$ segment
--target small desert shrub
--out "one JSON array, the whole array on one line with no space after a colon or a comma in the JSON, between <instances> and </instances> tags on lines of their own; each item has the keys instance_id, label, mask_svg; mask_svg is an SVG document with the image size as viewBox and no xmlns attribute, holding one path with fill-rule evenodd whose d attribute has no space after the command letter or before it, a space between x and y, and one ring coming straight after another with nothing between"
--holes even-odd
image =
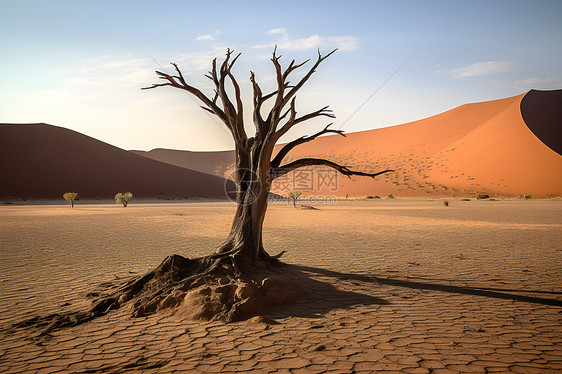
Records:
<instances>
[{"instance_id":1,"label":"small desert shrub","mask_svg":"<svg viewBox=\"0 0 562 374\"><path fill-rule=\"evenodd\" d=\"M129 192L124 192L126 193L117 193L115 196L115 200L117 204L121 204L125 207L127 206L128 202L132 199L133 195L133 194Z\"/></svg>"},{"instance_id":2,"label":"small desert shrub","mask_svg":"<svg viewBox=\"0 0 562 374\"><path fill-rule=\"evenodd\" d=\"M387 196L388 199L394 199L395 197L394 198L393 194L389 193Z\"/></svg>"},{"instance_id":3,"label":"small desert shrub","mask_svg":"<svg viewBox=\"0 0 562 374\"><path fill-rule=\"evenodd\" d=\"M449 205L449 201L448 200L444 200L443 202L444 206L448 207Z\"/></svg>"},{"instance_id":4,"label":"small desert shrub","mask_svg":"<svg viewBox=\"0 0 562 374\"><path fill-rule=\"evenodd\" d=\"M71 192L67 192L63 194L63 198L71 203L71 207L75 206L74 205L74 200L77 199L78 195L78 193Z\"/></svg>"},{"instance_id":5,"label":"small desert shrub","mask_svg":"<svg viewBox=\"0 0 562 374\"><path fill-rule=\"evenodd\" d=\"M519 198L527 200L532 199L532 194L524 194L519 196L521 197Z\"/></svg>"},{"instance_id":6,"label":"small desert shrub","mask_svg":"<svg viewBox=\"0 0 562 374\"><path fill-rule=\"evenodd\" d=\"M477 199L488 199L489 197L489 195L488 194L478 193L476 196Z\"/></svg>"},{"instance_id":7,"label":"small desert shrub","mask_svg":"<svg viewBox=\"0 0 562 374\"><path fill-rule=\"evenodd\" d=\"M293 206L296 207L296 203L299 198L302 194L302 192L298 191L289 191L287 195L288 200L293 202Z\"/></svg>"}]
</instances>

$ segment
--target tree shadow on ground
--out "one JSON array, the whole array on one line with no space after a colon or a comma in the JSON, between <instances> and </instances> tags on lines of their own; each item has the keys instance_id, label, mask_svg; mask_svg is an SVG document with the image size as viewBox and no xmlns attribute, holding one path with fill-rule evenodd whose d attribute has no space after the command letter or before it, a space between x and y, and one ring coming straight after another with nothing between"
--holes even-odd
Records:
<instances>
[{"instance_id":1,"label":"tree shadow on ground","mask_svg":"<svg viewBox=\"0 0 562 374\"><path fill-rule=\"evenodd\" d=\"M389 300L374 295L354 290L344 290L338 287L328 279L320 279L319 275L327 275L332 278L340 278L334 274L339 274L344 278L344 273L321 274L322 269L283 263L279 268L287 277L303 291L301 297L293 303L288 304L272 310L266 314L273 318L299 317L302 318L318 318L333 310L340 309L347 309L355 306L364 305L378 306L391 304Z\"/></svg>"},{"instance_id":2,"label":"tree shadow on ground","mask_svg":"<svg viewBox=\"0 0 562 374\"><path fill-rule=\"evenodd\" d=\"M479 296L500 299L544 305L555 306L562 306L562 300L554 298L538 297L526 295L520 295L523 293L527 294L531 293L542 294L561 295L562 292L554 292L535 290L528 290L493 288L481 287L460 286L447 284L429 282L422 278L416 278L410 277L406 280L382 277L371 275L352 273L345 273L319 268L297 265L290 265L297 270L306 273L319 275L335 279L339 281L346 280L352 280L360 282L387 285L413 289L430 290L448 293Z\"/></svg>"}]
</instances>

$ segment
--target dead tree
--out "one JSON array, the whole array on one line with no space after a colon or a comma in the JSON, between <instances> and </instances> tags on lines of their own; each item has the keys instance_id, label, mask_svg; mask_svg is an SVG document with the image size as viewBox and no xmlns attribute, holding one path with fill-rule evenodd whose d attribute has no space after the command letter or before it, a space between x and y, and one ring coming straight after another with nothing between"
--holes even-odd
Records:
<instances>
[{"instance_id":1,"label":"dead tree","mask_svg":"<svg viewBox=\"0 0 562 374\"><path fill-rule=\"evenodd\" d=\"M317 59L297 83L292 86L289 82L290 75L310 60L298 64L294 60L283 69L275 49L271 58L276 74L277 88L271 92L263 93L252 71L249 76L253 90L253 122L256 134L248 137L244 125L243 106L240 87L231 71L240 54L234 56L232 50L227 50L226 57L219 65L214 58L211 71L206 75L214 84L214 96L208 96L187 82L178 66L172 62L175 71L172 75L161 71L155 72L163 82L143 89L149 89L168 86L185 91L199 99L202 104L201 108L218 117L230 132L234 140L236 169L235 179L237 208L229 235L223 244L211 254L203 258L190 259L177 255L170 256L156 269L137 279L132 279L111 293L98 300L88 312L70 316L57 316L48 325L51 329L83 322L129 302L133 303L133 316L141 316L153 313L159 309L180 306L192 317L206 319L237 320L260 313L265 306L280 304L294 299L295 295L287 295L299 285L286 285L280 277L271 275L271 269L275 267L281 254L270 256L263 247L262 232L272 180L302 167L329 167L348 177L357 176L375 177L393 170L369 173L352 170L348 167L328 160L316 158L303 158L288 162L284 161L288 153L296 147L326 134L344 134L341 130L330 129L328 125L322 130L310 136L304 136L283 145L274 156L274 148L279 139L292 128L316 117L335 117L327 106L312 112L301 115L297 113L296 95L324 60L333 54L335 50L325 55L318 54ZM272 107L267 113L263 113L262 107L267 101ZM227 93L234 92L233 100Z\"/></svg>"},{"instance_id":2,"label":"dead tree","mask_svg":"<svg viewBox=\"0 0 562 374\"><path fill-rule=\"evenodd\" d=\"M212 69L206 76L214 83L214 97L207 96L198 89L188 84L178 66L172 62L176 75L172 75L159 71L155 73L166 82L153 85L144 89L168 86L186 91L200 100L202 104L201 108L218 117L231 132L235 145L236 166L237 208L230 233L224 244L216 250L216 258L230 256L237 260L252 263L259 261L269 262L271 258L263 247L262 230L272 180L294 170L302 167L323 166L332 168L349 177L354 175L372 177L391 171L387 170L375 173L360 172L324 159L312 158L304 158L287 163L283 162L288 153L297 146L310 141L324 134L332 133L343 135L343 131L330 129L329 125L314 135L302 137L284 145L273 158L274 148L279 139L293 127L317 117L335 117L327 106L316 111L299 116L297 110L296 95L324 60L333 54L335 50L323 56L318 51L318 57L305 75L294 85L290 85L289 80L290 75L309 61L297 64L294 59L284 70L275 49L271 60L276 70L277 90L263 94L253 72L249 72L253 90L253 119L255 134L250 137L245 133L242 98L239 85L232 73L232 68L240 55L233 56L233 51L228 50L225 59L219 67L215 58L212 63ZM267 101L273 101L272 107L265 116L262 112L262 106ZM234 101L230 98L227 92L228 82L234 89Z\"/></svg>"}]
</instances>

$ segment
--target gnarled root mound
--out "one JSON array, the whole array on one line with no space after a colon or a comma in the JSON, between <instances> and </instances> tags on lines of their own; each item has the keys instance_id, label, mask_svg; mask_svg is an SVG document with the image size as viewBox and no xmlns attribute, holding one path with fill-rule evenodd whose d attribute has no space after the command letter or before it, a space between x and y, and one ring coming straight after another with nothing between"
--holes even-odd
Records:
<instances>
[{"instance_id":1,"label":"gnarled root mound","mask_svg":"<svg viewBox=\"0 0 562 374\"><path fill-rule=\"evenodd\" d=\"M209 275L202 280L197 287L191 289L183 295L183 301L176 312L190 319L215 320L221 320L227 322L243 320L266 312L274 307L294 302L303 295L296 283L278 274L270 273L253 277L237 278L227 275L217 278ZM165 301L161 304L166 307Z\"/></svg>"},{"instance_id":2,"label":"gnarled root mound","mask_svg":"<svg viewBox=\"0 0 562 374\"><path fill-rule=\"evenodd\" d=\"M131 306L133 317L147 316L161 310L168 309L185 318L204 320L221 320L227 322L243 320L264 313L274 307L291 303L301 298L305 292L299 289L299 284L282 271L283 264L276 261L265 263L260 267L243 263L236 264L233 256L222 256L212 255L204 258L190 259L177 255L173 255L166 258L157 268L138 278L133 278L110 293L97 299L90 310L82 312L73 312L62 314L54 314L44 317L34 317L15 326L34 326L44 328L43 335L60 328L78 325L103 315L114 309Z\"/></svg>"}]
</instances>

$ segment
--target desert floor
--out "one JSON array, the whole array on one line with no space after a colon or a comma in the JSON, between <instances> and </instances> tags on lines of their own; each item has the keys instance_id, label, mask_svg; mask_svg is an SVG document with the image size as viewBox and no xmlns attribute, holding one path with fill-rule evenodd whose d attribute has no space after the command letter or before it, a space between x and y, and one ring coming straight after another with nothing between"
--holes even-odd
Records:
<instances>
[{"instance_id":1,"label":"desert floor","mask_svg":"<svg viewBox=\"0 0 562 374\"><path fill-rule=\"evenodd\" d=\"M266 315L280 324L265 323L260 318L234 323L184 321L168 313L133 319L125 308L76 327L60 330L39 339L35 330L10 328L11 324L32 316L77 308L89 303L86 294L98 288L100 283L139 274L159 264L167 255L175 253L190 257L207 254L219 245L228 232L235 206L221 202L150 204L131 203L126 209L117 205L78 205L0 206L0 372L170 372L174 371L205 372L253 371L258 372L402 372L406 373L449 372L562 372L562 201L451 201L448 208L439 200L367 200L317 204L318 210L306 210L278 204L270 206L265 226L265 247L273 254L287 249L283 261L301 266L319 285L305 300Z\"/></svg>"}]
</instances>

